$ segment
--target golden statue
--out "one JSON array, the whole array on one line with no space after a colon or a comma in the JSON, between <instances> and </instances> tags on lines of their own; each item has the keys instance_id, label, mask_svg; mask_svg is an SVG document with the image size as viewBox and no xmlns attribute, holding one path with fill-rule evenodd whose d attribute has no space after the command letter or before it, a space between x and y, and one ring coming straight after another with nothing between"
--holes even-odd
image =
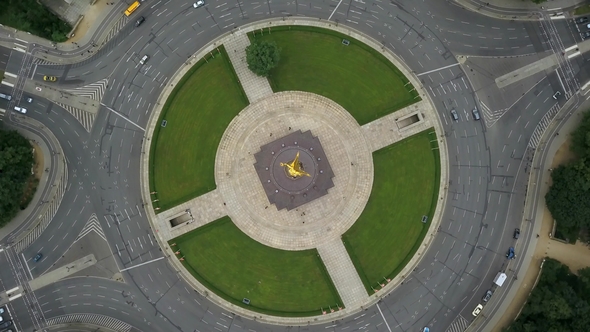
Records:
<instances>
[{"instance_id":1,"label":"golden statue","mask_svg":"<svg viewBox=\"0 0 590 332\"><path fill-rule=\"evenodd\" d=\"M299 162L299 152L297 152L297 154L294 160L290 163L280 163L280 166L285 167L287 174L293 178L297 178L302 176L306 176L310 177L311 175L303 170L302 165L303 164Z\"/></svg>"}]
</instances>

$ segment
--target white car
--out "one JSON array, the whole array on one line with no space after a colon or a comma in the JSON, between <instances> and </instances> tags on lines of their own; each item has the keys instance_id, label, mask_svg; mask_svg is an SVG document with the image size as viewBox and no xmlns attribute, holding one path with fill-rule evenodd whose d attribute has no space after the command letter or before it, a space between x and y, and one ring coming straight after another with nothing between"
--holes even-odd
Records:
<instances>
[{"instance_id":1,"label":"white car","mask_svg":"<svg viewBox=\"0 0 590 332\"><path fill-rule=\"evenodd\" d=\"M194 8L198 8L203 6L205 5L205 1L203 0L199 0L193 4L193 5Z\"/></svg>"},{"instance_id":2,"label":"white car","mask_svg":"<svg viewBox=\"0 0 590 332\"><path fill-rule=\"evenodd\" d=\"M24 108L18 106L14 106L14 110L20 113L25 114L26 114L27 110Z\"/></svg>"},{"instance_id":3,"label":"white car","mask_svg":"<svg viewBox=\"0 0 590 332\"><path fill-rule=\"evenodd\" d=\"M146 63L148 61L149 57L148 55L144 55L140 61L138 62L142 65Z\"/></svg>"},{"instance_id":4,"label":"white car","mask_svg":"<svg viewBox=\"0 0 590 332\"><path fill-rule=\"evenodd\" d=\"M477 317L479 313L480 313L483 308L484 307L480 304L478 304L478 306L473 310L472 315L475 317Z\"/></svg>"}]
</instances>

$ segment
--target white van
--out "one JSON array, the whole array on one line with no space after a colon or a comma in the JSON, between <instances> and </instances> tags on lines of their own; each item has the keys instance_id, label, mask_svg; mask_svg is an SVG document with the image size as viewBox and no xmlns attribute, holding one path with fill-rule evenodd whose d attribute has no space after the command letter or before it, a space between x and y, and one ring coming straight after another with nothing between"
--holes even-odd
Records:
<instances>
[{"instance_id":1,"label":"white van","mask_svg":"<svg viewBox=\"0 0 590 332\"><path fill-rule=\"evenodd\" d=\"M0 98L5 99L9 101L13 98L12 97L11 95L7 95L2 93L0 93Z\"/></svg>"},{"instance_id":2,"label":"white van","mask_svg":"<svg viewBox=\"0 0 590 332\"><path fill-rule=\"evenodd\" d=\"M24 114L26 114L27 110L24 108L18 106L14 106L14 110L17 112Z\"/></svg>"}]
</instances>

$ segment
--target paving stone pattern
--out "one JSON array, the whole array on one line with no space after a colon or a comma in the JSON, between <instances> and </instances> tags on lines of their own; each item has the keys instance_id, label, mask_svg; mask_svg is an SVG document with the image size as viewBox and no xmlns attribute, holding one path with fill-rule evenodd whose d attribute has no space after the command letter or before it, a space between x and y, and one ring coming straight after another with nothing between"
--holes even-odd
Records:
<instances>
[{"instance_id":1,"label":"paving stone pattern","mask_svg":"<svg viewBox=\"0 0 590 332\"><path fill-rule=\"evenodd\" d=\"M251 104L252 103L264 97L272 94L273 92L267 79L256 75L247 68L245 48L251 44L245 32L239 31L235 32L224 41L224 45L241 84Z\"/></svg>"}]
</instances>

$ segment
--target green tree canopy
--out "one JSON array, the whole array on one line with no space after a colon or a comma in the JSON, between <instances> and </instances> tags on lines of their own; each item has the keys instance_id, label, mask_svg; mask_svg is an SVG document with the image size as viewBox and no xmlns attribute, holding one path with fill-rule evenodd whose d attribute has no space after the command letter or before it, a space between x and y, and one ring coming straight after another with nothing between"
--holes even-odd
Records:
<instances>
[{"instance_id":1,"label":"green tree canopy","mask_svg":"<svg viewBox=\"0 0 590 332\"><path fill-rule=\"evenodd\" d=\"M275 68L277 66L280 59L280 48L274 42L262 41L261 42L253 41L246 49L247 60L248 68L258 76L268 77L271 69Z\"/></svg>"},{"instance_id":2,"label":"green tree canopy","mask_svg":"<svg viewBox=\"0 0 590 332\"><path fill-rule=\"evenodd\" d=\"M15 131L8 131L0 130L0 226L3 226L13 218L19 210L20 202L27 180L31 174L31 168L33 165L33 160L32 147L28 140Z\"/></svg>"}]
</instances>

